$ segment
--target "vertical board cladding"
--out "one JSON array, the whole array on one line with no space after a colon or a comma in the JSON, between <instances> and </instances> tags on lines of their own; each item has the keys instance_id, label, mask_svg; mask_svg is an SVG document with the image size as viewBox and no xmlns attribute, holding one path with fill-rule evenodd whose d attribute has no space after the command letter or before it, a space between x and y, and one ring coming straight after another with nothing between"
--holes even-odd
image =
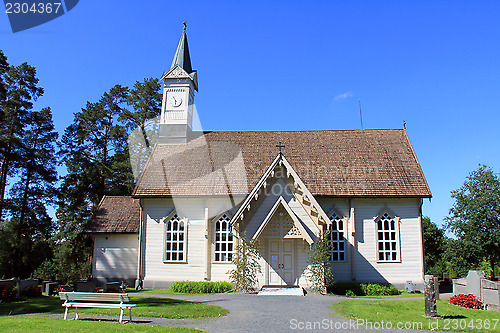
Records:
<instances>
[{"instance_id":1,"label":"vertical board cladding","mask_svg":"<svg viewBox=\"0 0 500 333\"><path fill-rule=\"evenodd\" d=\"M166 287L172 282L185 280L204 281L206 274L206 262L207 258L206 237L209 237L212 255L210 259L211 281L228 280L227 272L233 266L229 263L213 264L213 237L206 232L205 208L209 209L209 223L215 223L211 220L221 213L231 209L226 198L170 198L166 199L142 199L145 221L144 287ZM179 218L187 221L186 234L186 260L182 262L165 262L164 258L165 248L165 223L164 218L170 215L175 210Z\"/></svg>"},{"instance_id":2,"label":"vertical board cladding","mask_svg":"<svg viewBox=\"0 0 500 333\"><path fill-rule=\"evenodd\" d=\"M333 262L331 264L332 272L336 281L351 281L352 277L351 270L351 251L353 251L353 247L348 240L348 235L352 233L352 226L348 223L350 211L349 203L347 199L326 198L322 197L317 199L318 202L322 207L325 213L329 216L332 211L335 211L338 216L339 213L343 221L345 241L345 260Z\"/></svg>"},{"instance_id":3,"label":"vertical board cladding","mask_svg":"<svg viewBox=\"0 0 500 333\"><path fill-rule=\"evenodd\" d=\"M309 259L309 251L310 245L304 240L296 240L296 258L297 266L296 270L297 282L301 286L309 288L310 287L308 277L308 271L307 269L309 265L308 261Z\"/></svg>"},{"instance_id":4,"label":"vertical board cladding","mask_svg":"<svg viewBox=\"0 0 500 333\"><path fill-rule=\"evenodd\" d=\"M94 262L93 277L99 280L113 279L131 281L136 280L137 272L139 234L106 234L104 235L94 234Z\"/></svg>"},{"instance_id":5,"label":"vertical board cladding","mask_svg":"<svg viewBox=\"0 0 500 333\"><path fill-rule=\"evenodd\" d=\"M415 199L354 199L356 227L355 244L357 249L355 261L356 281L387 282L400 286L409 281L419 284L423 283L423 246L421 242L420 219L420 199ZM390 212L399 218L400 256L399 262L379 262L378 258L376 226L374 218L386 211Z\"/></svg>"},{"instance_id":6,"label":"vertical board cladding","mask_svg":"<svg viewBox=\"0 0 500 333\"><path fill-rule=\"evenodd\" d=\"M176 199L174 205L174 200L170 199L143 199L143 208L146 220L145 233L145 237L146 241L145 248L144 264L145 268L144 287L166 287L170 283L175 281L186 280L200 281L204 279L205 267L205 248L204 244L205 234L204 207L204 200L200 199L188 199L190 203L185 202L186 199ZM165 262L165 250L164 246L165 238L165 221L162 220L169 215L175 208L179 218L187 221L186 229L187 240L185 244L186 248L186 261L177 263L175 262Z\"/></svg>"}]
</instances>

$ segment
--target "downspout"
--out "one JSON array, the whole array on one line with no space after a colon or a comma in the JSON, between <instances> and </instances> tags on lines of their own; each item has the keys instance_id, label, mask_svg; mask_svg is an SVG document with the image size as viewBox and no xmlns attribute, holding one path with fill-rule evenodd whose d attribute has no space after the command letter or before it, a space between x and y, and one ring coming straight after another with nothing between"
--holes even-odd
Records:
<instances>
[{"instance_id":1,"label":"downspout","mask_svg":"<svg viewBox=\"0 0 500 333\"><path fill-rule=\"evenodd\" d=\"M356 252L355 234L356 230L355 221L355 209L351 198L348 199L349 205L349 210L350 208L349 215L349 224L351 228L351 232L349 234L348 232L349 241L351 245L350 250L350 260L351 276L351 280L354 281L356 280L356 269L355 260Z\"/></svg>"},{"instance_id":2,"label":"downspout","mask_svg":"<svg viewBox=\"0 0 500 333\"><path fill-rule=\"evenodd\" d=\"M144 245L143 240L143 236L144 232L143 231L145 223L143 221L143 209L142 200L140 199L139 198L140 214L139 238L138 259L138 264L137 277L135 285L136 290L141 290L143 287L143 248Z\"/></svg>"},{"instance_id":3,"label":"downspout","mask_svg":"<svg viewBox=\"0 0 500 333\"><path fill-rule=\"evenodd\" d=\"M205 241L206 254L205 261L205 275L204 279L207 281L211 281L211 264L210 266L211 258L211 246L210 242L211 238L209 215L209 209L207 206L205 209Z\"/></svg>"}]
</instances>

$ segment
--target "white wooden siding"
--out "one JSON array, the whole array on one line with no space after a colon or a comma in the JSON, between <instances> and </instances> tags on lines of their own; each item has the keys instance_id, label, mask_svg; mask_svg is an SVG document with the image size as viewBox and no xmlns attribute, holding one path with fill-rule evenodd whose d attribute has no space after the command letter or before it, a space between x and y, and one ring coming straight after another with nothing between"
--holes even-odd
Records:
<instances>
[{"instance_id":1,"label":"white wooden siding","mask_svg":"<svg viewBox=\"0 0 500 333\"><path fill-rule=\"evenodd\" d=\"M103 281L107 278L125 280L135 280L137 273L138 245L138 234L112 234L100 235L96 234L94 237L94 258L93 277Z\"/></svg>"},{"instance_id":2,"label":"white wooden siding","mask_svg":"<svg viewBox=\"0 0 500 333\"><path fill-rule=\"evenodd\" d=\"M388 282L400 285L409 280L420 284L423 279L422 272L423 268L421 236L419 215L420 211L420 199L352 199L350 204L354 207L355 217L355 225L345 224L346 235L350 240L354 239L354 244L346 242L346 262L332 262L334 278L340 281L359 281ZM164 224L159 221L174 209L174 201L170 199L142 199L145 221L144 284L148 287L161 286L156 282L170 282L184 280L202 281L207 275L206 269L207 251L206 236L210 237L210 280L214 281L229 280L228 271L234 267L229 263L213 263L213 234L207 235L205 215L205 209L208 208L210 220L228 208L224 199L212 198L180 198L175 201L183 210L177 212L181 218L187 217L187 263L167 263L163 262L164 250ZM376 225L373 218L381 212L385 206L400 218L400 239L401 263L377 263ZM268 195L258 201L259 206L252 208L252 213L244 229L248 236L254 233L272 208L279 196L283 197L308 229L316 227L298 202L287 192L279 193L268 191ZM301 285L307 286L307 280L302 271L307 265L309 246L301 240L296 240L296 273ZM346 218L350 217L350 208L348 199L321 198L317 199L327 214L333 207ZM267 277L267 253L265 248L266 242L260 240L262 274L259 275L259 285L265 284ZM283 179L278 179L279 186L285 186ZM355 236L350 236L355 226Z\"/></svg>"},{"instance_id":3,"label":"white wooden siding","mask_svg":"<svg viewBox=\"0 0 500 333\"><path fill-rule=\"evenodd\" d=\"M388 282L400 285L410 280L416 283L423 283L423 276L422 247L420 234L419 207L419 200L415 199L354 199L356 224L355 245L357 248L357 252L355 256L355 276L357 281L373 281ZM400 240L401 262L395 262L377 263L376 224L375 226L374 217L381 213L386 207L401 219L399 227L400 235Z\"/></svg>"}]
</instances>

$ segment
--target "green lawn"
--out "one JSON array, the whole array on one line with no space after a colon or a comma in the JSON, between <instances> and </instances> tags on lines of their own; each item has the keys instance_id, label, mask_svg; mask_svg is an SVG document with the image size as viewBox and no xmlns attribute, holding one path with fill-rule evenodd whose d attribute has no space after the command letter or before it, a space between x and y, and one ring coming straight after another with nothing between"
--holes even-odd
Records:
<instances>
[{"instance_id":1,"label":"green lawn","mask_svg":"<svg viewBox=\"0 0 500 333\"><path fill-rule=\"evenodd\" d=\"M353 319L358 319L373 323L391 323L393 328L397 327L398 323L402 323L402 325L411 325L412 329L449 331L458 332L496 332L500 331L500 312L469 309L463 308L449 304L447 300L439 300L437 304L439 319L427 319L423 317L424 311L424 300L378 300L374 301L364 300L344 300L333 304L332 309L338 314ZM429 326L437 324L438 326Z\"/></svg>"},{"instance_id":2,"label":"green lawn","mask_svg":"<svg viewBox=\"0 0 500 333\"><path fill-rule=\"evenodd\" d=\"M135 297L130 297L132 303L138 306L132 310L133 317L151 317L174 318L204 318L219 317L227 314L228 310L212 305L165 298L143 297ZM19 301L0 304L0 313L5 315L12 314L37 313L47 312L54 313L63 313L64 308L61 306L63 302L57 297L41 297L39 298L24 299ZM118 316L120 311L116 309L79 309L79 313L83 315L87 314L106 315L114 315ZM70 309L70 314L74 313L75 309Z\"/></svg>"},{"instance_id":3,"label":"green lawn","mask_svg":"<svg viewBox=\"0 0 500 333\"><path fill-rule=\"evenodd\" d=\"M59 319L36 318L24 316L0 316L0 326L2 332L20 332L24 333L31 332L80 332L97 332L101 333L116 332L159 332L163 333L172 332L178 333L185 332L202 332L194 329L168 327L164 326L156 326L132 324L125 324L85 321L66 321Z\"/></svg>"}]
</instances>

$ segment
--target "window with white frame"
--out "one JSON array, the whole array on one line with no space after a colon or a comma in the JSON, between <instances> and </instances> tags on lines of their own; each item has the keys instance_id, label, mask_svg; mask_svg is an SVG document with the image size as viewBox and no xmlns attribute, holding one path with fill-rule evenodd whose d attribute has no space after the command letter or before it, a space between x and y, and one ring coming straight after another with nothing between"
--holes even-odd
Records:
<instances>
[{"instance_id":1,"label":"window with white frame","mask_svg":"<svg viewBox=\"0 0 500 333\"><path fill-rule=\"evenodd\" d=\"M329 216L331 223L327 231L327 243L330 254L330 261L345 261L345 242L344 221L337 213L333 212Z\"/></svg>"},{"instance_id":2,"label":"window with white frame","mask_svg":"<svg viewBox=\"0 0 500 333\"><path fill-rule=\"evenodd\" d=\"M397 230L397 223L396 218L392 216L387 212L385 212L376 220L377 228L378 258L378 261L386 262L395 261L399 261L398 250L399 244Z\"/></svg>"},{"instance_id":3,"label":"window with white frame","mask_svg":"<svg viewBox=\"0 0 500 333\"><path fill-rule=\"evenodd\" d=\"M224 213L215 223L215 249L214 253L216 262L228 262L232 260L233 252L233 239L232 230L230 224L230 218Z\"/></svg>"},{"instance_id":4,"label":"window with white frame","mask_svg":"<svg viewBox=\"0 0 500 333\"><path fill-rule=\"evenodd\" d=\"M186 237L185 222L179 218L178 214L174 214L167 222L165 228L165 261L172 262L186 262L185 248L186 250L185 241Z\"/></svg>"}]
</instances>

